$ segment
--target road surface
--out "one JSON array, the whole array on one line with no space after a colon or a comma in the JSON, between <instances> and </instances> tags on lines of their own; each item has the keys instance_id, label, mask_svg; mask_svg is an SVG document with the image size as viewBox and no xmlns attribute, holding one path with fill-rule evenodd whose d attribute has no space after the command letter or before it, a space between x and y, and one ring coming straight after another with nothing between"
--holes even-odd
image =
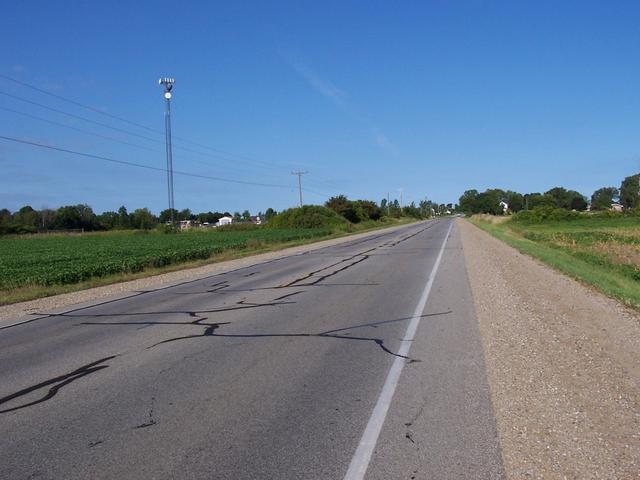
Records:
<instances>
[{"instance_id":1,"label":"road surface","mask_svg":"<svg viewBox=\"0 0 640 480\"><path fill-rule=\"evenodd\" d=\"M146 478L287 479L342 479L503 478L504 474L478 330L456 221L444 219L418 223L393 231L380 231L356 240L223 273L59 313L42 312L29 322L0 329L0 475L3 479Z\"/></svg>"}]
</instances>

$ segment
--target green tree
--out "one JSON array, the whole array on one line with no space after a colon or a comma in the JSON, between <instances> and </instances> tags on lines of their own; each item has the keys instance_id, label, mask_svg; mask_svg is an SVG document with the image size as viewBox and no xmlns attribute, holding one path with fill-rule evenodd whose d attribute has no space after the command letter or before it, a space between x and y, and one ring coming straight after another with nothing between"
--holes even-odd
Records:
<instances>
[{"instance_id":1,"label":"green tree","mask_svg":"<svg viewBox=\"0 0 640 480\"><path fill-rule=\"evenodd\" d=\"M277 215L277 212L272 208L270 207L266 209L264 216L264 221L268 222L270 220L276 215Z\"/></svg>"},{"instance_id":2,"label":"green tree","mask_svg":"<svg viewBox=\"0 0 640 480\"><path fill-rule=\"evenodd\" d=\"M503 207L499 204L505 197L505 191L498 189L488 189L477 195L476 205L477 211L473 213L486 213L496 215L500 215L504 213Z\"/></svg>"},{"instance_id":3,"label":"green tree","mask_svg":"<svg viewBox=\"0 0 640 480\"><path fill-rule=\"evenodd\" d=\"M45 231L48 230L55 220L56 211L48 208L44 208L38 212L38 218L39 228Z\"/></svg>"},{"instance_id":4,"label":"green tree","mask_svg":"<svg viewBox=\"0 0 640 480\"><path fill-rule=\"evenodd\" d=\"M118 210L118 218L116 226L120 229L126 229L130 228L130 220L128 212L125 206L121 206Z\"/></svg>"},{"instance_id":5,"label":"green tree","mask_svg":"<svg viewBox=\"0 0 640 480\"><path fill-rule=\"evenodd\" d=\"M24 206L17 211L13 216L13 223L19 226L23 227L27 227L29 230L36 231L38 227L38 213L30 206Z\"/></svg>"},{"instance_id":6,"label":"green tree","mask_svg":"<svg viewBox=\"0 0 640 480\"><path fill-rule=\"evenodd\" d=\"M433 203L428 200L429 199L424 199L419 202L419 206L420 214L422 218L428 218L432 216L432 208L431 204Z\"/></svg>"},{"instance_id":7,"label":"green tree","mask_svg":"<svg viewBox=\"0 0 640 480\"><path fill-rule=\"evenodd\" d=\"M570 202L570 197L567 190L562 187L554 187L543 194L553 198L555 207L562 208L568 209Z\"/></svg>"},{"instance_id":8,"label":"green tree","mask_svg":"<svg viewBox=\"0 0 640 480\"><path fill-rule=\"evenodd\" d=\"M74 229L93 230L96 226L96 217L91 208L85 204L77 204L79 205L64 206L57 210L55 224L57 228L68 229Z\"/></svg>"},{"instance_id":9,"label":"green tree","mask_svg":"<svg viewBox=\"0 0 640 480\"><path fill-rule=\"evenodd\" d=\"M96 226L96 216L92 209L89 205L85 204L77 204L76 207L80 215L81 223L81 228L85 230L94 230Z\"/></svg>"},{"instance_id":10,"label":"green tree","mask_svg":"<svg viewBox=\"0 0 640 480\"><path fill-rule=\"evenodd\" d=\"M245 210L242 214L242 221L247 222L249 222L251 218L250 219L251 215L250 212L247 210Z\"/></svg>"},{"instance_id":11,"label":"green tree","mask_svg":"<svg viewBox=\"0 0 640 480\"><path fill-rule=\"evenodd\" d=\"M545 194L544 195L536 192L524 195L525 205L525 209L529 210L537 207L544 206L555 206L556 204L555 198L549 195Z\"/></svg>"},{"instance_id":12,"label":"green tree","mask_svg":"<svg viewBox=\"0 0 640 480\"><path fill-rule=\"evenodd\" d=\"M462 211L468 214L479 213L478 206L478 194L479 196L478 190L472 189L466 191L460 196L459 201L459 206Z\"/></svg>"},{"instance_id":13,"label":"green tree","mask_svg":"<svg viewBox=\"0 0 640 480\"><path fill-rule=\"evenodd\" d=\"M411 203L403 208L403 212L405 216L409 217L418 218L422 218L419 208L417 208L414 202L411 202Z\"/></svg>"},{"instance_id":14,"label":"green tree","mask_svg":"<svg viewBox=\"0 0 640 480\"><path fill-rule=\"evenodd\" d=\"M639 199L640 197L640 173L626 177L622 182L619 192L619 199L624 208L629 209L637 207L640 203Z\"/></svg>"},{"instance_id":15,"label":"green tree","mask_svg":"<svg viewBox=\"0 0 640 480\"><path fill-rule=\"evenodd\" d=\"M144 208L134 210L131 214L131 225L133 228L147 230L154 228L158 224L158 219L151 213L149 209Z\"/></svg>"},{"instance_id":16,"label":"green tree","mask_svg":"<svg viewBox=\"0 0 640 480\"><path fill-rule=\"evenodd\" d=\"M579 210L581 208L575 208L585 206L581 209L586 209L586 201L583 195L576 191L572 190L567 190L562 187L556 187L544 193L545 195L553 198L555 206L559 208Z\"/></svg>"},{"instance_id":17,"label":"green tree","mask_svg":"<svg viewBox=\"0 0 640 480\"><path fill-rule=\"evenodd\" d=\"M521 211L524 207L524 196L518 192L510 191L505 192L505 201L508 205L509 211L516 212Z\"/></svg>"},{"instance_id":18,"label":"green tree","mask_svg":"<svg viewBox=\"0 0 640 480\"><path fill-rule=\"evenodd\" d=\"M178 212L176 219L180 221L185 220L194 220L195 218L190 209L186 208Z\"/></svg>"},{"instance_id":19,"label":"green tree","mask_svg":"<svg viewBox=\"0 0 640 480\"><path fill-rule=\"evenodd\" d=\"M118 212L107 211L97 216L97 221L100 225L102 229L109 230L119 227L120 223L120 216Z\"/></svg>"},{"instance_id":20,"label":"green tree","mask_svg":"<svg viewBox=\"0 0 640 480\"><path fill-rule=\"evenodd\" d=\"M358 223L361 219L357 212L356 207L352 201L348 200L345 195L339 195L330 198L325 204L325 208L326 207L334 211L345 218L352 223Z\"/></svg>"},{"instance_id":21,"label":"green tree","mask_svg":"<svg viewBox=\"0 0 640 480\"><path fill-rule=\"evenodd\" d=\"M609 210L612 204L617 198L619 194L619 190L615 187L604 187L599 189L594 192L591 198L591 210Z\"/></svg>"},{"instance_id":22,"label":"green tree","mask_svg":"<svg viewBox=\"0 0 640 480\"><path fill-rule=\"evenodd\" d=\"M570 209L573 210L580 211L584 211L587 209L588 205L586 198L580 194L574 196L571 200Z\"/></svg>"},{"instance_id":23,"label":"green tree","mask_svg":"<svg viewBox=\"0 0 640 480\"><path fill-rule=\"evenodd\" d=\"M202 223L215 224L223 215L222 213L218 212L214 212L208 211L210 212L203 212L196 215L196 219Z\"/></svg>"},{"instance_id":24,"label":"green tree","mask_svg":"<svg viewBox=\"0 0 640 480\"><path fill-rule=\"evenodd\" d=\"M380 207L374 202L369 200L359 200L355 202L356 206L360 208L361 215L364 219L379 220L382 215L382 211Z\"/></svg>"},{"instance_id":25,"label":"green tree","mask_svg":"<svg viewBox=\"0 0 640 480\"><path fill-rule=\"evenodd\" d=\"M402 212L401 209L398 199L394 199L388 206L389 211L389 215L394 218L400 218Z\"/></svg>"},{"instance_id":26,"label":"green tree","mask_svg":"<svg viewBox=\"0 0 640 480\"><path fill-rule=\"evenodd\" d=\"M159 217L160 222L164 224L170 222L172 214L173 212L173 216L174 220L177 220L178 212L176 209L165 209L160 212Z\"/></svg>"},{"instance_id":27,"label":"green tree","mask_svg":"<svg viewBox=\"0 0 640 480\"><path fill-rule=\"evenodd\" d=\"M4 208L0 210L0 234L10 233L11 229L10 226L12 219L12 214L8 209Z\"/></svg>"}]
</instances>

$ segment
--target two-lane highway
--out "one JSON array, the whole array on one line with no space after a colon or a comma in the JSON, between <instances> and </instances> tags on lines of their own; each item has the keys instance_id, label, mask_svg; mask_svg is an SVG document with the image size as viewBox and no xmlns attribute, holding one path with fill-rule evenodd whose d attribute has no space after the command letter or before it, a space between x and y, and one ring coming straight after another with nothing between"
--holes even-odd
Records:
<instances>
[{"instance_id":1,"label":"two-lane highway","mask_svg":"<svg viewBox=\"0 0 640 480\"><path fill-rule=\"evenodd\" d=\"M478 331L455 220L444 219L414 224L395 231L379 231L360 239L110 301L54 314L45 311L30 322L0 330L0 478L106 478L335 479L376 478L502 478L503 472Z\"/></svg>"}]
</instances>

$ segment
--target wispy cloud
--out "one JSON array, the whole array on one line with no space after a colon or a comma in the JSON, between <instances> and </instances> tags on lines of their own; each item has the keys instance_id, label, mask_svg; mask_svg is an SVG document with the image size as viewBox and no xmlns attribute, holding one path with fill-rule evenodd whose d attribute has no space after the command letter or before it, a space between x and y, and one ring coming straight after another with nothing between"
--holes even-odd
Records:
<instances>
[{"instance_id":1,"label":"wispy cloud","mask_svg":"<svg viewBox=\"0 0 640 480\"><path fill-rule=\"evenodd\" d=\"M297 61L291 61L290 64L298 74L302 76L308 83L311 87L319 93L333 102L341 108L347 110L346 99L346 93L337 87L331 82L320 77L314 70L304 63Z\"/></svg>"},{"instance_id":2,"label":"wispy cloud","mask_svg":"<svg viewBox=\"0 0 640 480\"><path fill-rule=\"evenodd\" d=\"M399 156L399 151L395 144L389 139L387 135L366 116L362 114L351 104L347 93L332 82L319 74L307 63L295 58L291 55L281 51L280 53L284 60L307 82L311 88L332 102L342 111L358 121L366 125L375 144L395 157Z\"/></svg>"},{"instance_id":3,"label":"wispy cloud","mask_svg":"<svg viewBox=\"0 0 640 480\"><path fill-rule=\"evenodd\" d=\"M390 152L394 156L399 156L399 151L395 144L391 142L384 132L381 131L378 127L372 126L371 129L374 136L376 142L378 146Z\"/></svg>"}]
</instances>

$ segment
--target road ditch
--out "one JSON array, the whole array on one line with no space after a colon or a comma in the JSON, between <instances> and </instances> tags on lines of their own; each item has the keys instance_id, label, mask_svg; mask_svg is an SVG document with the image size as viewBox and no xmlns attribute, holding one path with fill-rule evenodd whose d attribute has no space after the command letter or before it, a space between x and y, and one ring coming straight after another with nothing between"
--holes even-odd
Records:
<instances>
[{"instance_id":1,"label":"road ditch","mask_svg":"<svg viewBox=\"0 0 640 480\"><path fill-rule=\"evenodd\" d=\"M562 479L637 478L640 470L640 315L616 301L563 275L508 246L464 220L459 220L467 268L484 348L492 399L496 417L505 469L509 478Z\"/></svg>"}]
</instances>

